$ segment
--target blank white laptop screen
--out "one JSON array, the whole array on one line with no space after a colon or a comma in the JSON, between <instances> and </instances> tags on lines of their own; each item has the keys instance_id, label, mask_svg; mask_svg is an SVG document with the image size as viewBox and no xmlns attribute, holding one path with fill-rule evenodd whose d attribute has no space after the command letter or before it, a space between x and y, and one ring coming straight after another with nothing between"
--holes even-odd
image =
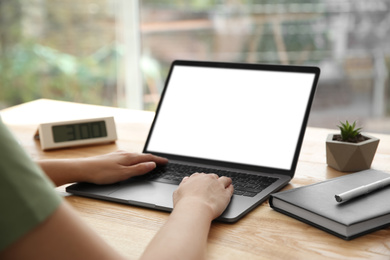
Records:
<instances>
[{"instance_id":1,"label":"blank white laptop screen","mask_svg":"<svg viewBox=\"0 0 390 260\"><path fill-rule=\"evenodd\" d=\"M176 65L173 69L159 113L158 117L148 143L148 150L154 152L185 156L259 166L290 170L292 163L315 75L310 73L263 71L253 70L180 66Z\"/></svg>"}]
</instances>

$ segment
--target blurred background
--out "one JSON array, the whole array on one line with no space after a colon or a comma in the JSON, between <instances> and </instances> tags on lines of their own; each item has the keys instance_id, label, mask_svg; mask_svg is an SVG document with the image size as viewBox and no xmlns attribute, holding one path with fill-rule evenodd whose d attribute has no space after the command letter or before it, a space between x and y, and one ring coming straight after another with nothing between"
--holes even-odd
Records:
<instances>
[{"instance_id":1,"label":"blurred background","mask_svg":"<svg viewBox=\"0 0 390 260\"><path fill-rule=\"evenodd\" d=\"M311 65L321 67L321 74L308 126L334 128L342 120L356 121L366 132L390 133L390 0L191 0L25 0L0 0L0 109L40 98L46 98L154 111L158 102L170 64L174 59L181 59L274 64Z\"/></svg>"}]
</instances>

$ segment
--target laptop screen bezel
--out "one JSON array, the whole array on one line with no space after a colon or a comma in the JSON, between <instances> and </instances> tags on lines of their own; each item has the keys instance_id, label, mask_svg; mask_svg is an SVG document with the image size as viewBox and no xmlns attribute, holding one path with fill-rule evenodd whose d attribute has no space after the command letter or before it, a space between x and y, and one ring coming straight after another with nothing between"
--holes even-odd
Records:
<instances>
[{"instance_id":1,"label":"laptop screen bezel","mask_svg":"<svg viewBox=\"0 0 390 260\"><path fill-rule=\"evenodd\" d=\"M255 172L260 172L280 174L289 176L291 178L294 176L300 153L307 124L317 85L320 73L319 67L309 66L283 65L265 64L230 63L224 62L197 61L181 60L175 60L171 65L161 96L160 101L157 107L154 119L150 128L147 139L144 146L143 153L149 153L168 158L169 160L182 161L209 166L225 167L233 169L240 169ZM172 73L175 66L185 66L209 68L221 68L234 69L257 70L283 72L292 72L313 74L314 77L305 111L298 138L290 169L283 169L252 165L213 160L183 156L152 151L148 149L148 147L160 110L161 106L163 103L166 91L169 84Z\"/></svg>"}]
</instances>

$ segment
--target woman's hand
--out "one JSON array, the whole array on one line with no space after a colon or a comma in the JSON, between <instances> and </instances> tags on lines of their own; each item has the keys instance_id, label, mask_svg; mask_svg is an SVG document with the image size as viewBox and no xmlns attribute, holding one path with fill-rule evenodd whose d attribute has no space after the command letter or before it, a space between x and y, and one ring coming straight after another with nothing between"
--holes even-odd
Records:
<instances>
[{"instance_id":1,"label":"woman's hand","mask_svg":"<svg viewBox=\"0 0 390 260\"><path fill-rule=\"evenodd\" d=\"M125 180L135 176L142 175L149 172L155 168L157 164L165 164L169 161L167 159L149 154L145 154L129 153L125 151L117 151L115 152L98 156L85 158L80 161L81 168L85 173L87 178L85 181L97 184L109 184Z\"/></svg>"},{"instance_id":2,"label":"woman's hand","mask_svg":"<svg viewBox=\"0 0 390 260\"><path fill-rule=\"evenodd\" d=\"M191 204L195 207L199 206L206 209L210 214L211 218L214 219L223 213L230 201L233 192L232 179L225 177L218 177L218 175L214 174L195 173L189 177L185 177L181 183L178 189L174 192L173 197L174 207L184 203Z\"/></svg>"},{"instance_id":3,"label":"woman's hand","mask_svg":"<svg viewBox=\"0 0 390 260\"><path fill-rule=\"evenodd\" d=\"M68 183L77 182L88 182L96 184L109 184L125 180L135 176L144 174L154 169L157 164L165 164L169 161L167 159L149 154L130 153L125 151L118 151L111 153L92 157L72 159L46 160L39 161L38 163L53 182L58 186Z\"/></svg>"}]
</instances>

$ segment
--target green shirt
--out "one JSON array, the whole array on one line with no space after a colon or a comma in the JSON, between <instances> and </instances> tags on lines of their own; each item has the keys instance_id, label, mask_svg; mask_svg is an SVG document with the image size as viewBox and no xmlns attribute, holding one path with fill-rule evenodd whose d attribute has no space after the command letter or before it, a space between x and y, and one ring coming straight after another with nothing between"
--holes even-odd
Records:
<instances>
[{"instance_id":1,"label":"green shirt","mask_svg":"<svg viewBox=\"0 0 390 260\"><path fill-rule=\"evenodd\" d=\"M19 239L50 216L58 207L62 199L55 191L53 183L47 178L39 166L35 164L23 150L3 123L0 117L0 252Z\"/></svg>"}]
</instances>

